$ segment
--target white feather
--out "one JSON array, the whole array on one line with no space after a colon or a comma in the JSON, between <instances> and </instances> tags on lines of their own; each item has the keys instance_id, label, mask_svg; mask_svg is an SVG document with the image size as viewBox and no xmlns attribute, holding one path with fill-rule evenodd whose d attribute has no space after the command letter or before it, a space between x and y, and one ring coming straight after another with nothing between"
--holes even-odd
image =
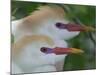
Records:
<instances>
[{"instance_id":1,"label":"white feather","mask_svg":"<svg viewBox=\"0 0 100 75\"><path fill-rule=\"evenodd\" d=\"M66 41L63 40L65 39L67 40L74 37L80 33L78 32L70 32L66 30L61 30L57 28L56 27L55 25L57 22L68 23L66 20L62 19L48 19L46 20L41 23L42 25L40 26L43 26L39 28L36 32L28 33L24 32L24 34L22 30L17 29L19 24L21 25L20 23L23 21L16 21L11 24L13 24L16 26L12 27L12 31L15 36L16 39L14 40L18 40L19 38L20 36L20 38L30 34L33 35L31 34L40 35L45 35L51 38L52 38L55 43L54 47L53 45L52 47L47 44L46 43L42 43L34 42L34 41L28 45L23 48L22 51L18 57L15 62L18 64L23 71L24 73L37 72L45 72L54 71L58 71L58 70L56 66L58 65L55 64L59 63L60 64L58 66L61 66L58 68L62 68L59 70L62 70L64 59L66 55L62 55L48 54L47 55L41 52L40 49L42 47L51 47L51 48L58 47L68 47ZM60 63L58 62L62 62Z\"/></svg>"}]
</instances>

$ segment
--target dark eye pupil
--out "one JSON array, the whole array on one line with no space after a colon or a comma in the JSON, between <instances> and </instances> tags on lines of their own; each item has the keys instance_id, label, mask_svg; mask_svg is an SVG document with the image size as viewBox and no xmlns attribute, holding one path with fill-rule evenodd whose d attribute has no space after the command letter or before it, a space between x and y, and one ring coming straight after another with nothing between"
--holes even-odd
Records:
<instances>
[{"instance_id":1,"label":"dark eye pupil","mask_svg":"<svg viewBox=\"0 0 100 75\"><path fill-rule=\"evenodd\" d=\"M58 27L61 27L63 25L60 23L56 23L57 28Z\"/></svg>"},{"instance_id":2,"label":"dark eye pupil","mask_svg":"<svg viewBox=\"0 0 100 75\"><path fill-rule=\"evenodd\" d=\"M43 47L44 48L41 48L42 53L43 52L46 52L47 50L47 49Z\"/></svg>"}]
</instances>

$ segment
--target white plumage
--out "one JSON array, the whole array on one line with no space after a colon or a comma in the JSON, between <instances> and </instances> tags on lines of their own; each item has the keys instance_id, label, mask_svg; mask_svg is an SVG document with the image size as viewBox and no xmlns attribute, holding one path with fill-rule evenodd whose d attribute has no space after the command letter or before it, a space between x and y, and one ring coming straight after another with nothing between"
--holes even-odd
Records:
<instances>
[{"instance_id":1,"label":"white plumage","mask_svg":"<svg viewBox=\"0 0 100 75\"><path fill-rule=\"evenodd\" d=\"M43 47L48 47L52 48L57 47L63 47L67 48L68 46L66 41L64 41L65 39L68 40L78 35L79 33L79 31L73 31L71 32L66 29L60 29L55 26L56 23L59 22L64 24L68 24L69 22L64 19L65 13L63 9L59 7L56 7L52 8L48 6L42 6L44 7L40 7L38 11L34 12L29 16L19 20L15 21L12 22L12 34L14 35L15 39L15 41L13 45L12 46L12 59L13 63L15 63L19 66L19 71L17 67L13 64L12 67L13 68L12 73L21 73L44 72L61 71L63 67L64 61L64 59L67 54L59 55L53 54L55 53L47 54L46 54L40 51L40 48Z\"/></svg>"}]
</instances>

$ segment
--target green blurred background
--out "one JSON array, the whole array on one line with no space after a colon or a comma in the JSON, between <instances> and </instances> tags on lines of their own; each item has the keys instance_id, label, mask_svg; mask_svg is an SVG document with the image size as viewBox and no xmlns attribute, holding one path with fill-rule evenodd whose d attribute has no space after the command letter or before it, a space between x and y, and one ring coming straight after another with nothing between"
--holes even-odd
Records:
<instances>
[{"instance_id":1,"label":"green blurred background","mask_svg":"<svg viewBox=\"0 0 100 75\"><path fill-rule=\"evenodd\" d=\"M66 15L66 19L68 19L72 22L77 23L82 25L86 25L91 26L95 28L96 28L96 6L80 5L65 4L61 4L47 3L43 3L29 2L13 1L11 1L11 10L12 20L19 19L24 17L30 15L30 13L36 10L40 6L47 5L52 6L56 5L62 7L65 11L67 13ZM96 41L95 43L96 39L96 32L82 32L81 34L76 37L70 40L68 40L69 46L71 47L80 48L86 52L84 54L74 55L69 55L66 57L63 69L64 71L77 70L82 70L95 69L96 67ZM14 39L12 35L12 44L14 40Z\"/></svg>"}]
</instances>

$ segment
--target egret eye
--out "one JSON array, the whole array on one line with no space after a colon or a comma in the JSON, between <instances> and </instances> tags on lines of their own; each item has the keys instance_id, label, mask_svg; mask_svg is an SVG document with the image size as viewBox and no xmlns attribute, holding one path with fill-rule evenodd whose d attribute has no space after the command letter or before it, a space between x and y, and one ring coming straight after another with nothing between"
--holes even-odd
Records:
<instances>
[{"instance_id":1,"label":"egret eye","mask_svg":"<svg viewBox=\"0 0 100 75\"><path fill-rule=\"evenodd\" d=\"M39 50L41 50L41 52L48 54L53 53L53 49L51 48L43 47Z\"/></svg>"},{"instance_id":2,"label":"egret eye","mask_svg":"<svg viewBox=\"0 0 100 75\"><path fill-rule=\"evenodd\" d=\"M60 29L65 29L66 27L66 25L58 22L57 24L56 22L56 27Z\"/></svg>"},{"instance_id":3,"label":"egret eye","mask_svg":"<svg viewBox=\"0 0 100 75\"><path fill-rule=\"evenodd\" d=\"M62 23L56 23L56 27L61 27L62 25Z\"/></svg>"},{"instance_id":4,"label":"egret eye","mask_svg":"<svg viewBox=\"0 0 100 75\"><path fill-rule=\"evenodd\" d=\"M40 49L42 52L47 52L47 48L43 47Z\"/></svg>"}]
</instances>

